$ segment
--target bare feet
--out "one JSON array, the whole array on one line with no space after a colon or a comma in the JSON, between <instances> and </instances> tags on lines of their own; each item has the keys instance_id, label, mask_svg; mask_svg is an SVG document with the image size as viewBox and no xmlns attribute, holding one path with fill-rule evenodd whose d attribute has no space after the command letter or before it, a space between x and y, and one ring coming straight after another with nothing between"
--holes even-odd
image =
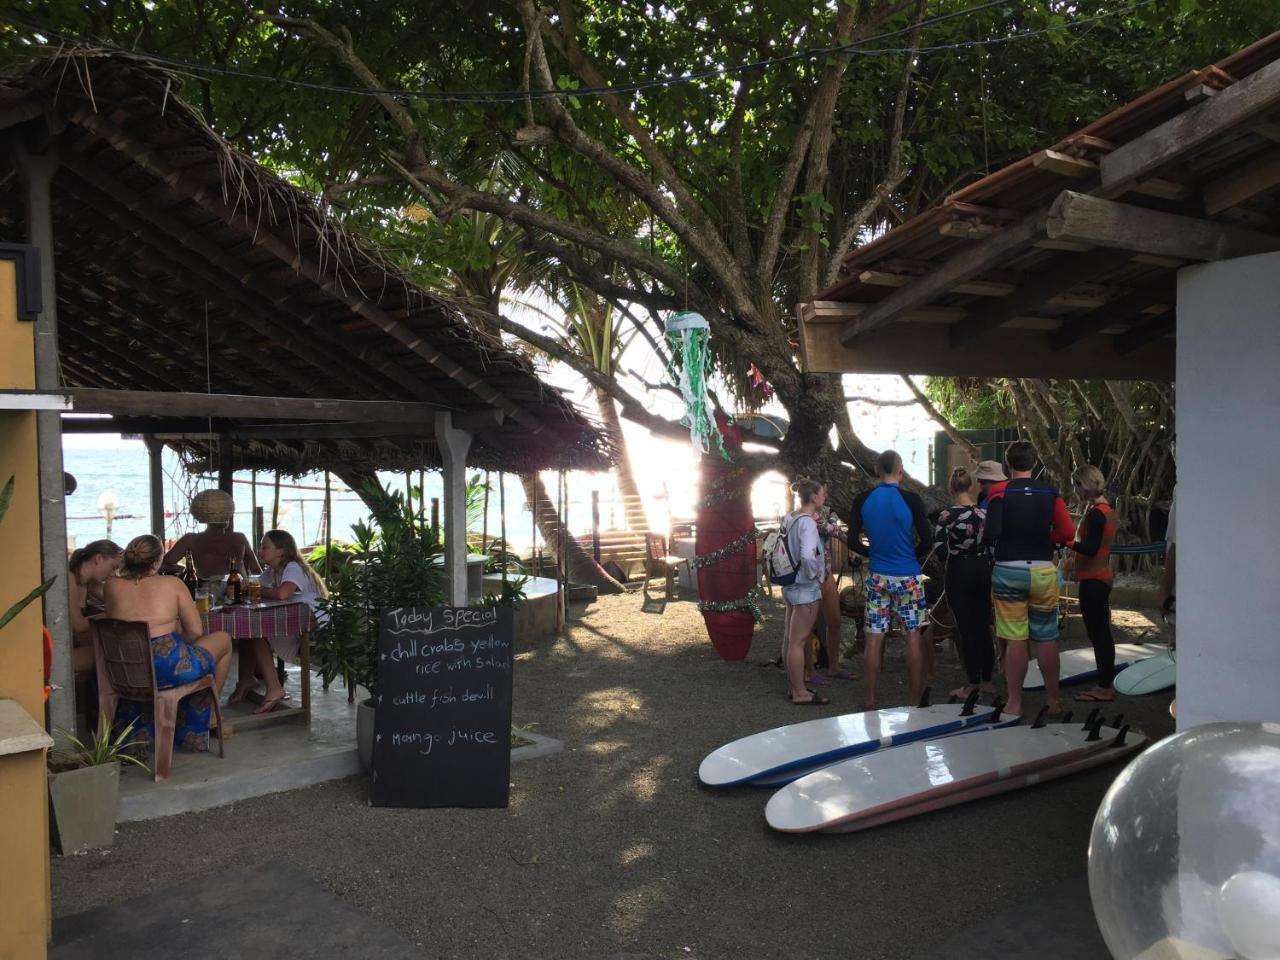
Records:
<instances>
[{"instance_id":1,"label":"bare feet","mask_svg":"<svg viewBox=\"0 0 1280 960\"><path fill-rule=\"evenodd\" d=\"M1110 688L1105 688L1095 687L1080 694L1075 697L1076 702L1113 702L1115 698L1114 690Z\"/></svg>"},{"instance_id":2,"label":"bare feet","mask_svg":"<svg viewBox=\"0 0 1280 960\"><path fill-rule=\"evenodd\" d=\"M249 695L256 690L256 684L249 686L242 686L238 685L229 696L226 702L228 706L243 702L248 699Z\"/></svg>"},{"instance_id":3,"label":"bare feet","mask_svg":"<svg viewBox=\"0 0 1280 960\"><path fill-rule=\"evenodd\" d=\"M283 702L285 695L284 689L280 689L277 693L270 693L264 698L262 703L253 712L258 715L270 713Z\"/></svg>"},{"instance_id":4,"label":"bare feet","mask_svg":"<svg viewBox=\"0 0 1280 960\"><path fill-rule=\"evenodd\" d=\"M949 696L962 700L966 699L971 693L980 688L969 684L965 684L950 691Z\"/></svg>"},{"instance_id":5,"label":"bare feet","mask_svg":"<svg viewBox=\"0 0 1280 960\"><path fill-rule=\"evenodd\" d=\"M1012 701L1007 704L1003 710L1003 714L1007 717L1011 716L1020 717L1022 716L1022 704L1019 702L1014 702Z\"/></svg>"}]
</instances>

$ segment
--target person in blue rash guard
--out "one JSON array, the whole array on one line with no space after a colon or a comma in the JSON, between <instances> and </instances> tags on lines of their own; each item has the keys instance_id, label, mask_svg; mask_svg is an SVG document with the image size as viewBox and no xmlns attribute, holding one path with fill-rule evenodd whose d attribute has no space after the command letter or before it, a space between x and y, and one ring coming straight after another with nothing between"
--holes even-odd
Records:
<instances>
[{"instance_id":1,"label":"person in blue rash guard","mask_svg":"<svg viewBox=\"0 0 1280 960\"><path fill-rule=\"evenodd\" d=\"M927 620L927 608L921 576L921 562L933 548L933 534L921 497L899 487L905 470L899 453L886 449L876 461L880 484L860 494L854 501L848 521L848 542L850 550L870 560L866 585L865 710L876 709L878 677L882 666L885 636L896 616L907 633L907 661L912 703L918 703L924 689L926 654L922 630ZM869 546L861 538L865 532Z\"/></svg>"}]
</instances>

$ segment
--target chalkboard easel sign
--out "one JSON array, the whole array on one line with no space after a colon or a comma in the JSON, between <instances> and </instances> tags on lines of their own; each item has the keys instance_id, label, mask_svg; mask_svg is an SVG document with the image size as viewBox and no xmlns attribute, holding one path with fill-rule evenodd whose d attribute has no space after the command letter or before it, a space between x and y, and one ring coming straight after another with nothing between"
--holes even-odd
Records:
<instances>
[{"instance_id":1,"label":"chalkboard easel sign","mask_svg":"<svg viewBox=\"0 0 1280 960\"><path fill-rule=\"evenodd\" d=\"M403 807L507 807L509 795L513 618L511 609L439 607L384 610L380 626L371 800L374 806Z\"/></svg>"}]
</instances>

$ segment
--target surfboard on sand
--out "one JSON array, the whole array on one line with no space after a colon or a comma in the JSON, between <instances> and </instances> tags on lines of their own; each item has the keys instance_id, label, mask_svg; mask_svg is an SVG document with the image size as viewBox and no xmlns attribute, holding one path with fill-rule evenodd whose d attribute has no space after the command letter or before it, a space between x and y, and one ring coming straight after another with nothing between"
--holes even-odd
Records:
<instances>
[{"instance_id":1,"label":"surfboard on sand","mask_svg":"<svg viewBox=\"0 0 1280 960\"><path fill-rule=\"evenodd\" d=\"M1097 666L1093 649L1088 647L1060 651L1060 685L1066 685L1083 681L1097 677ZM1142 644L1120 643L1116 645L1116 671L1121 671L1134 664L1168 652L1168 646L1161 644ZM1038 664L1032 656L1023 686L1024 690L1044 689L1044 681Z\"/></svg>"},{"instance_id":2,"label":"surfboard on sand","mask_svg":"<svg viewBox=\"0 0 1280 960\"><path fill-rule=\"evenodd\" d=\"M1087 771L1129 756L1146 745L1147 740L1144 736L1127 732L1123 743L1092 753L1075 760L1056 764L1035 772L1014 775L977 786L959 790L886 811L880 814L848 821L824 832L856 832L915 816Z\"/></svg>"},{"instance_id":3,"label":"surfboard on sand","mask_svg":"<svg viewBox=\"0 0 1280 960\"><path fill-rule=\"evenodd\" d=\"M1176 686L1176 660L1172 651L1167 651L1158 655L1131 665L1122 673L1116 675L1113 685L1117 693L1128 695L1143 695L1157 692Z\"/></svg>"},{"instance_id":4,"label":"surfboard on sand","mask_svg":"<svg viewBox=\"0 0 1280 960\"><path fill-rule=\"evenodd\" d=\"M960 730L970 725L987 723L997 717L997 707L976 705L976 696L964 704L940 704L924 707L896 707L815 719L753 734L720 747L706 756L699 767L699 779L705 786L719 788L747 785L762 779L783 783L820 765L887 747Z\"/></svg>"},{"instance_id":5,"label":"surfboard on sand","mask_svg":"<svg viewBox=\"0 0 1280 960\"><path fill-rule=\"evenodd\" d=\"M808 832L832 829L866 817L880 816L898 808L914 806L1012 777L1037 773L1055 765L1073 762L1105 749L1120 738L1120 731L1092 720L1087 725L1063 724L983 730L970 735L909 743L896 749L853 757L809 774L776 792L766 804L766 819L772 828L786 832Z\"/></svg>"}]
</instances>

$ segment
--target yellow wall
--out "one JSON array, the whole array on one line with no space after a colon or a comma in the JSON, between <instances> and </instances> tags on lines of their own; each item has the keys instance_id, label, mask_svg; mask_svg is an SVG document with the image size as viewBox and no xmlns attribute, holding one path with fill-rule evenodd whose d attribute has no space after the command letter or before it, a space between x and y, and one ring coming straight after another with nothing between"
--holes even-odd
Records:
<instances>
[{"instance_id":1,"label":"yellow wall","mask_svg":"<svg viewBox=\"0 0 1280 960\"><path fill-rule=\"evenodd\" d=\"M50 915L50 857L46 768L43 751L0 756L0 890L0 960L28 960L45 957ZM0 557L4 557L4 574L0 578L0 612L6 609L40 583L40 532L36 420L34 412L0 412L0 487L15 476L13 498L0 527ZM0 696L14 699L43 727L43 645L41 639L41 603L35 602L0 632ZM0 389L31 389L34 385L33 323L17 320L15 264L0 259Z\"/></svg>"}]
</instances>

